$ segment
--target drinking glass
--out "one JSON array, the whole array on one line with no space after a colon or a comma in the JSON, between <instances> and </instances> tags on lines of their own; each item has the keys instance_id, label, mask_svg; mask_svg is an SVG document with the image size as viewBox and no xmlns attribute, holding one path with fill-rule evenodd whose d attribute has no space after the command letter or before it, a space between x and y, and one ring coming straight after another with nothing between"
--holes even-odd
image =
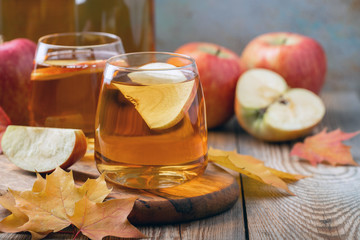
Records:
<instances>
[{"instance_id":1,"label":"drinking glass","mask_svg":"<svg viewBox=\"0 0 360 240\"><path fill-rule=\"evenodd\" d=\"M140 52L120 55L109 59L106 64L96 117L95 130L95 158L98 171L105 174L107 179L118 184L132 188L145 189L154 189L174 186L183 183L200 175L204 172L207 164L207 134L204 98L196 64L192 58L179 54L160 52Z\"/></svg>"},{"instance_id":2,"label":"drinking glass","mask_svg":"<svg viewBox=\"0 0 360 240\"><path fill-rule=\"evenodd\" d=\"M30 113L30 125L35 126L82 129L86 136L90 138L94 138L94 126L96 110L102 79L102 76L106 60L113 56L124 53L122 43L119 37L112 34L96 32L79 32L77 33L66 33L47 35L39 39L35 59L35 66L31 76L31 95L29 107Z\"/></svg>"},{"instance_id":3,"label":"drinking glass","mask_svg":"<svg viewBox=\"0 0 360 240\"><path fill-rule=\"evenodd\" d=\"M154 4L155 0L0 0L0 35L3 35L4 41L8 41L18 38L27 38L36 41L42 36L57 32L72 32L97 31L113 33L119 36L122 40L126 52L147 51L152 51L155 47L155 27Z\"/></svg>"}]
</instances>

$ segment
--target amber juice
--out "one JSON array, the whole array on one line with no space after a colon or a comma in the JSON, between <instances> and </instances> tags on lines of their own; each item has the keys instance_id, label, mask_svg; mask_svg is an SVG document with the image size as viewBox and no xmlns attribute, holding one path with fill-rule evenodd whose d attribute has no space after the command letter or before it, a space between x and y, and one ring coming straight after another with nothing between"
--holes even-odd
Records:
<instances>
[{"instance_id":1,"label":"amber juice","mask_svg":"<svg viewBox=\"0 0 360 240\"><path fill-rule=\"evenodd\" d=\"M31 39L35 42L42 36L58 32L75 32L98 31L116 34L122 39L126 52L145 51L154 50L155 42L154 20L153 11L154 6L153 0L85 0L81 1L71 0L0 0L0 35L3 35L5 41L23 37Z\"/></svg>"},{"instance_id":2,"label":"amber juice","mask_svg":"<svg viewBox=\"0 0 360 240\"><path fill-rule=\"evenodd\" d=\"M187 73L187 80L183 82L153 85L144 85L131 82L126 73L119 73L112 79L105 78L99 102L95 134L95 157L98 170L106 175L107 179L129 187L145 189L159 188L172 186L182 183L203 173L207 163L207 133L205 119L203 94L197 75ZM182 100L181 106L176 106L180 111L178 115L169 109ZM174 96L179 93L179 101ZM184 100L183 95L189 94ZM172 114L177 117L168 117ZM165 107L160 107L163 103Z\"/></svg>"},{"instance_id":3,"label":"amber juice","mask_svg":"<svg viewBox=\"0 0 360 240\"><path fill-rule=\"evenodd\" d=\"M81 53L77 53L70 58L68 55L56 55L48 56L45 62L36 65L32 75L31 88L32 88L29 108L30 112L30 124L33 126L38 126L82 129L87 137L93 138L94 134L94 125L97 103L98 100L105 60L94 60L94 55L90 58ZM102 56L98 58L102 59L106 59L113 55Z\"/></svg>"}]
</instances>

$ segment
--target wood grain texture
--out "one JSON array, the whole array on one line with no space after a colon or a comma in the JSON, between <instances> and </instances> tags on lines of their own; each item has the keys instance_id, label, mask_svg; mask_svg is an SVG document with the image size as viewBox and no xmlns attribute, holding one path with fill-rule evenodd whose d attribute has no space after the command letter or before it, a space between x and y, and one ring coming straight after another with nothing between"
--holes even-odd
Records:
<instances>
[{"instance_id":1,"label":"wood grain texture","mask_svg":"<svg viewBox=\"0 0 360 240\"><path fill-rule=\"evenodd\" d=\"M129 218L130 222L137 224L161 224L181 222L195 220L215 215L231 208L237 202L239 195L239 186L237 182L231 175L220 168L209 164L205 172L202 176L184 184L175 187L157 190L147 191L147 194L142 194L141 192L135 193L139 198L135 203L134 210L130 213ZM118 193L122 194L125 189L121 189ZM119 191L114 189L113 192Z\"/></svg>"},{"instance_id":2,"label":"wood grain texture","mask_svg":"<svg viewBox=\"0 0 360 240\"><path fill-rule=\"evenodd\" d=\"M129 221L137 226L147 224L156 225L190 221L200 219L219 214L231 208L238 200L240 191L237 179L233 176L219 167L210 163L202 176L184 184L170 188L147 191L141 190L132 190L118 186L109 184L114 189L110 195L111 198L122 198L132 196L138 197L133 210L129 216ZM4 155L0 155L0 191L4 191L8 188L25 190L30 189L35 179L35 174L28 173L18 168L8 161ZM89 177L95 177L99 175L95 167L94 161L89 158L76 163L72 168L74 177L77 183L82 184ZM180 226L171 227L167 226L154 228L144 227L144 234L151 236L159 236L160 239L177 239L180 235ZM11 238L15 236L27 238L29 234L0 234L0 237ZM63 238L67 233L57 233L49 236L49 239L56 237ZM8 215L7 211L0 207L0 219ZM67 237L71 236L72 229L71 228L64 231L68 232ZM177 229L172 231L163 231L167 228L172 229Z\"/></svg>"},{"instance_id":3,"label":"wood grain texture","mask_svg":"<svg viewBox=\"0 0 360 240\"><path fill-rule=\"evenodd\" d=\"M308 163L289 156L290 150L295 142L290 142L279 144L261 142L246 134L234 120L225 126L209 132L209 145L213 147L228 150L237 149L240 153L252 155L265 161L266 165L280 170L312 176L289 185L291 189L297 196L290 196L284 191L262 184L243 176L239 179L238 175L232 172L243 187L243 194L240 192L240 198L230 210L216 216L199 220L178 224L139 226L140 230L152 239L252 239L360 239L360 167L333 167L324 164L314 167ZM347 132L355 131L360 129L360 102L356 93L341 93L329 92L322 95L326 103L327 111L324 121L313 132L319 132L324 126L331 130L339 128ZM352 153L356 162L360 164L360 136L345 142L349 145L353 146ZM0 234L0 239L30 239L28 234ZM57 233L51 235L47 239L71 239L72 234ZM30 176L24 178L23 183L31 187L32 183L28 182ZM0 175L0 181L14 182ZM93 169L89 161L88 167L89 175ZM86 239L84 236L77 239ZM107 239L116 239L109 236ZM77 180L81 180L81 174Z\"/></svg>"},{"instance_id":4,"label":"wood grain texture","mask_svg":"<svg viewBox=\"0 0 360 240\"><path fill-rule=\"evenodd\" d=\"M190 239L188 240L196 239L217 240L222 239L226 240L239 239L246 239L245 234L244 213L242 203L242 198L241 194L239 199L233 207L228 211L213 217L182 224L180 225L181 239ZM235 118L228 124L218 129L209 131L209 146L220 149L231 150L236 149L236 135L233 127L237 125ZM237 179L239 181L239 174L229 170Z\"/></svg>"},{"instance_id":5,"label":"wood grain texture","mask_svg":"<svg viewBox=\"0 0 360 240\"><path fill-rule=\"evenodd\" d=\"M311 177L290 185L290 190L294 192L297 196L289 196L279 190L260 184L246 177L242 178L244 190L244 197L246 205L249 239L360 239L360 167L332 167L323 163L316 167L311 166L308 162L300 161L295 157L290 157L289 153L294 142L282 144L270 144L259 141L245 134L241 134L238 139L240 140L238 147L241 153L253 155L265 161L266 165L285 171L307 175ZM327 113L321 125L313 131L318 132L324 127L333 130L339 128L348 132L360 129L360 103L355 93L328 93L323 95L327 109ZM360 164L360 137L347 141L353 147L352 152L355 160Z\"/></svg>"}]
</instances>

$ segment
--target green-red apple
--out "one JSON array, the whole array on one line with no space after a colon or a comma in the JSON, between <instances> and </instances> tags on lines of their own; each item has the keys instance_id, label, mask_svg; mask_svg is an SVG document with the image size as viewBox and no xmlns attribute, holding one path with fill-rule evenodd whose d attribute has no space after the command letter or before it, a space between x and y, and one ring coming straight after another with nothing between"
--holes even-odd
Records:
<instances>
[{"instance_id":1,"label":"green-red apple","mask_svg":"<svg viewBox=\"0 0 360 240\"><path fill-rule=\"evenodd\" d=\"M190 56L194 58L196 62L204 92L206 108L207 124L208 128L213 128L222 124L229 120L234 114L234 102L236 82L241 74L244 70L241 65L239 56L232 51L222 46L216 44L203 42L191 42L180 47L175 52Z\"/></svg>"},{"instance_id":2,"label":"green-red apple","mask_svg":"<svg viewBox=\"0 0 360 240\"><path fill-rule=\"evenodd\" d=\"M253 68L265 68L276 72L282 76L290 87L295 88L304 88L318 94L322 88L325 81L327 64L326 55L321 44L312 38L298 34L283 32L275 32L261 35L255 38L247 44L242 53L242 59L248 69Z\"/></svg>"}]
</instances>

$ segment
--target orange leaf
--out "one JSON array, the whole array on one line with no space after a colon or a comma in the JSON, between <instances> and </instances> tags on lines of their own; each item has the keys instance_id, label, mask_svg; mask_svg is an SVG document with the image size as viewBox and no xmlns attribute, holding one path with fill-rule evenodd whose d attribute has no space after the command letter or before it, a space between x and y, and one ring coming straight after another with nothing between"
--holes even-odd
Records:
<instances>
[{"instance_id":1,"label":"orange leaf","mask_svg":"<svg viewBox=\"0 0 360 240\"><path fill-rule=\"evenodd\" d=\"M309 160L311 164L315 166L317 164L325 161L334 166L339 165L358 165L353 159L350 151L351 147L345 145L341 142L349 139L359 134L360 131L355 132L351 133L345 133L338 129L331 132L326 133L326 128L319 133L313 136L307 137L303 143L296 143L293 147L290 154L293 156L297 156L303 159Z\"/></svg>"},{"instance_id":2,"label":"orange leaf","mask_svg":"<svg viewBox=\"0 0 360 240\"><path fill-rule=\"evenodd\" d=\"M264 166L263 162L251 156L238 154L234 151L226 151L210 148L208 152L208 156L209 160L214 162L224 167L231 169L247 176L261 182L283 189L289 193L293 195L293 193L289 190L287 184L280 178L296 181L300 179L306 177L301 175L296 175L280 171Z\"/></svg>"},{"instance_id":3,"label":"orange leaf","mask_svg":"<svg viewBox=\"0 0 360 240\"><path fill-rule=\"evenodd\" d=\"M95 203L91 201L85 196L84 198L75 204L74 216L67 216L75 226L85 235L91 239L96 240L100 240L106 236L113 236L125 238L144 238L145 236L126 219L133 207L136 198L118 199L111 200L101 203Z\"/></svg>"},{"instance_id":4,"label":"orange leaf","mask_svg":"<svg viewBox=\"0 0 360 240\"><path fill-rule=\"evenodd\" d=\"M1 142L2 137L7 127L7 126L11 124L11 120L10 119L0 105L0 154L2 153Z\"/></svg>"}]
</instances>

